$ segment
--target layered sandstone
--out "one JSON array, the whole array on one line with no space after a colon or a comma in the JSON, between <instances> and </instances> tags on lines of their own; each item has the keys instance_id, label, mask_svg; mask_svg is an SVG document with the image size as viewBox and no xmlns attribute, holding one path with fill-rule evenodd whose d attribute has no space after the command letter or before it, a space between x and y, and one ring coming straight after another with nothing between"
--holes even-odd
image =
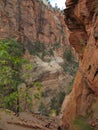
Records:
<instances>
[{"instance_id":1,"label":"layered sandstone","mask_svg":"<svg viewBox=\"0 0 98 130\"><path fill-rule=\"evenodd\" d=\"M64 18L63 14L59 11L55 11L50 7L47 5L43 4L41 0L35 0L37 1L30 0L26 1L28 0L19 1L21 0L1 0L0 3L0 39L8 38L12 38L16 39L22 43L25 43L25 45L39 41L45 43L46 45L50 45L56 43L56 42L60 42L61 44L65 44L66 39L65 37L65 33L66 29L63 18Z\"/></svg>"},{"instance_id":2,"label":"layered sandstone","mask_svg":"<svg viewBox=\"0 0 98 130\"><path fill-rule=\"evenodd\" d=\"M66 98L65 99L62 109L64 113L63 114L63 128L65 128L71 130L77 129L75 128L74 127L74 121L77 117L81 117L85 118L85 120L89 125L93 125L93 128L97 130L98 128L97 123L98 125L98 120L97 122L98 117L98 1L96 0L68 0L66 1L65 18L65 22L67 25L70 31L70 34L69 39L70 43L75 49L78 53L80 58L80 63L76 77L73 85L73 89L70 95ZM95 125L91 123L95 121L96 121ZM81 128L83 126L80 126L80 130Z\"/></svg>"}]
</instances>

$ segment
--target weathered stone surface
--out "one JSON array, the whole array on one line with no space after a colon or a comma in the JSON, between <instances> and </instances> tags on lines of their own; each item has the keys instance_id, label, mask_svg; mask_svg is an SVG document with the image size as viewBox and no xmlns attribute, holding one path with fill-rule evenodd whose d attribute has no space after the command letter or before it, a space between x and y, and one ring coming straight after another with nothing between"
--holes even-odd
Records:
<instances>
[{"instance_id":1,"label":"weathered stone surface","mask_svg":"<svg viewBox=\"0 0 98 130\"><path fill-rule=\"evenodd\" d=\"M65 100L62 107L63 115L63 128L66 128L70 130L74 130L73 123L73 122L77 116L84 117L88 121L92 121L98 119L98 72L98 41L97 37L98 19L98 12L96 8L95 7L98 2L97 0L77 0L76 2L73 0L67 0L65 12L65 22L67 25L71 33L70 34L69 38L70 42L79 54L80 58L80 63L78 71L73 85L73 89L71 93ZM96 124L96 126L94 126L94 128L98 129ZM80 39L80 43L79 41Z\"/></svg>"},{"instance_id":2,"label":"weathered stone surface","mask_svg":"<svg viewBox=\"0 0 98 130\"><path fill-rule=\"evenodd\" d=\"M58 57L52 58L50 62L45 62L43 61L38 57L37 56L32 58L33 59L32 61L33 67L32 71L30 70L27 71L24 67L23 69L22 76L23 81L27 84L26 85L31 87L28 92L28 94L29 92L31 96L32 94L32 102L33 104L32 111L35 112L39 111L39 108L40 102L43 102L46 107L47 105L47 110L50 110L51 99L57 95L58 96L57 99L60 96L58 95L63 89L63 93L64 91L66 95L67 94L69 85L72 81L73 80L73 76L66 74L64 72L63 68L61 67L61 63L62 65L64 61L63 60L61 57ZM34 97L35 93L36 93L40 92L37 90L37 86L34 86L33 83L35 82L40 82L42 84L42 88L41 91L45 95L40 97L40 100L39 100L35 98ZM26 104L25 105L26 107Z\"/></svg>"},{"instance_id":3,"label":"weathered stone surface","mask_svg":"<svg viewBox=\"0 0 98 130\"><path fill-rule=\"evenodd\" d=\"M54 12L52 8L50 8L42 3L40 0L35 1L29 0L28 1L24 0L2 0L0 2L0 39L9 38L14 38L21 42L21 43L25 43L26 47L28 43L31 44L29 43L33 44L35 41L39 41L47 44L48 46L57 42L60 42L61 44L65 44L66 39L65 37L65 33L66 29L63 18L64 18L63 14L61 12L57 11Z\"/></svg>"}]
</instances>

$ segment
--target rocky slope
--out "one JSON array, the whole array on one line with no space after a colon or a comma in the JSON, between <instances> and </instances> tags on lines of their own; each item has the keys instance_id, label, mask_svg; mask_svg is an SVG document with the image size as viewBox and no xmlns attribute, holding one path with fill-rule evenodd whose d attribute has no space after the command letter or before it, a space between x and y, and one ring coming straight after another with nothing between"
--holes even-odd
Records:
<instances>
[{"instance_id":1,"label":"rocky slope","mask_svg":"<svg viewBox=\"0 0 98 130\"><path fill-rule=\"evenodd\" d=\"M75 49L78 53L80 58L80 63L78 71L73 85L73 89L71 93L65 100L62 107L63 115L63 128L71 130L80 130L80 129L84 130L89 129L89 130L94 129L98 130L98 1L96 0L68 0L66 1L65 18L65 22L69 28L70 32L69 40L71 44Z\"/></svg>"},{"instance_id":2,"label":"rocky slope","mask_svg":"<svg viewBox=\"0 0 98 130\"><path fill-rule=\"evenodd\" d=\"M0 109L0 129L3 130L8 130L12 129L19 130L32 130L30 129L35 130L57 130L57 129L59 126L59 122L58 118L51 118L44 116L39 115L32 113L32 114L27 112L23 113L25 112L20 113L18 117L16 114L9 110L6 110Z\"/></svg>"}]
</instances>

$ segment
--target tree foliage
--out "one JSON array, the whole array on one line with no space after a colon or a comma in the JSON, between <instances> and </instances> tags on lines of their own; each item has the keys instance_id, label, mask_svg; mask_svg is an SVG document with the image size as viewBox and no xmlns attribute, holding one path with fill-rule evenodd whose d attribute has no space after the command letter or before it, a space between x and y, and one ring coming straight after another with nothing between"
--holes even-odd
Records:
<instances>
[{"instance_id":1,"label":"tree foliage","mask_svg":"<svg viewBox=\"0 0 98 130\"><path fill-rule=\"evenodd\" d=\"M50 106L51 110L55 110L56 114L58 115L60 111L61 106L65 96L65 92L60 91L58 94L59 95L57 95L51 99L51 103Z\"/></svg>"},{"instance_id":2,"label":"tree foliage","mask_svg":"<svg viewBox=\"0 0 98 130\"><path fill-rule=\"evenodd\" d=\"M72 52L70 48L66 49L63 55L63 58L67 60L67 62L71 62L73 58Z\"/></svg>"},{"instance_id":3,"label":"tree foliage","mask_svg":"<svg viewBox=\"0 0 98 130\"><path fill-rule=\"evenodd\" d=\"M23 45L13 40L3 40L1 41L0 42L0 98L4 99L2 101L2 103L3 107L8 108L13 110L14 109L14 110L18 107L14 108L12 107L16 104L16 102L18 97L17 94L17 87L21 80L20 75L20 70L22 65L25 61L24 57L23 59L24 50Z\"/></svg>"}]
</instances>

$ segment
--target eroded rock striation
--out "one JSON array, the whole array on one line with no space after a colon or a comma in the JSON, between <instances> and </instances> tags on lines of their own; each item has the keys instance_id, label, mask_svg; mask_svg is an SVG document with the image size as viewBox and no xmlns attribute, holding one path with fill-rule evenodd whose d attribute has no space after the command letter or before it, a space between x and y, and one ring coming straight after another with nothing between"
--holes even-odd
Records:
<instances>
[{"instance_id":1,"label":"eroded rock striation","mask_svg":"<svg viewBox=\"0 0 98 130\"><path fill-rule=\"evenodd\" d=\"M0 3L0 39L8 38L12 38L16 39L22 43L25 43L26 45L31 43L31 44L37 41L39 41L48 44L56 43L56 41L64 44L66 39L65 36L65 31L66 31L63 19L64 18L63 14L59 11L54 11L52 8L47 5L43 4L41 0L35 0L37 1L30 0L26 1L28 0L19 1L21 0L1 0Z\"/></svg>"},{"instance_id":2,"label":"eroded rock striation","mask_svg":"<svg viewBox=\"0 0 98 130\"><path fill-rule=\"evenodd\" d=\"M63 114L63 128L66 129L72 130L76 130L76 128L74 125L76 118L83 118L84 121L90 125L94 127L92 128L98 130L98 126L95 124L98 124L98 1L96 0L68 0L66 1L65 18L65 22L70 30L70 34L69 39L70 43L75 49L78 53L80 58L80 63L76 77L73 85L73 89L70 95L66 98L65 99L62 109L64 113ZM82 125L80 125L78 129L83 127L83 123ZM97 123L93 124L95 120ZM84 128L85 130L88 128Z\"/></svg>"}]
</instances>

